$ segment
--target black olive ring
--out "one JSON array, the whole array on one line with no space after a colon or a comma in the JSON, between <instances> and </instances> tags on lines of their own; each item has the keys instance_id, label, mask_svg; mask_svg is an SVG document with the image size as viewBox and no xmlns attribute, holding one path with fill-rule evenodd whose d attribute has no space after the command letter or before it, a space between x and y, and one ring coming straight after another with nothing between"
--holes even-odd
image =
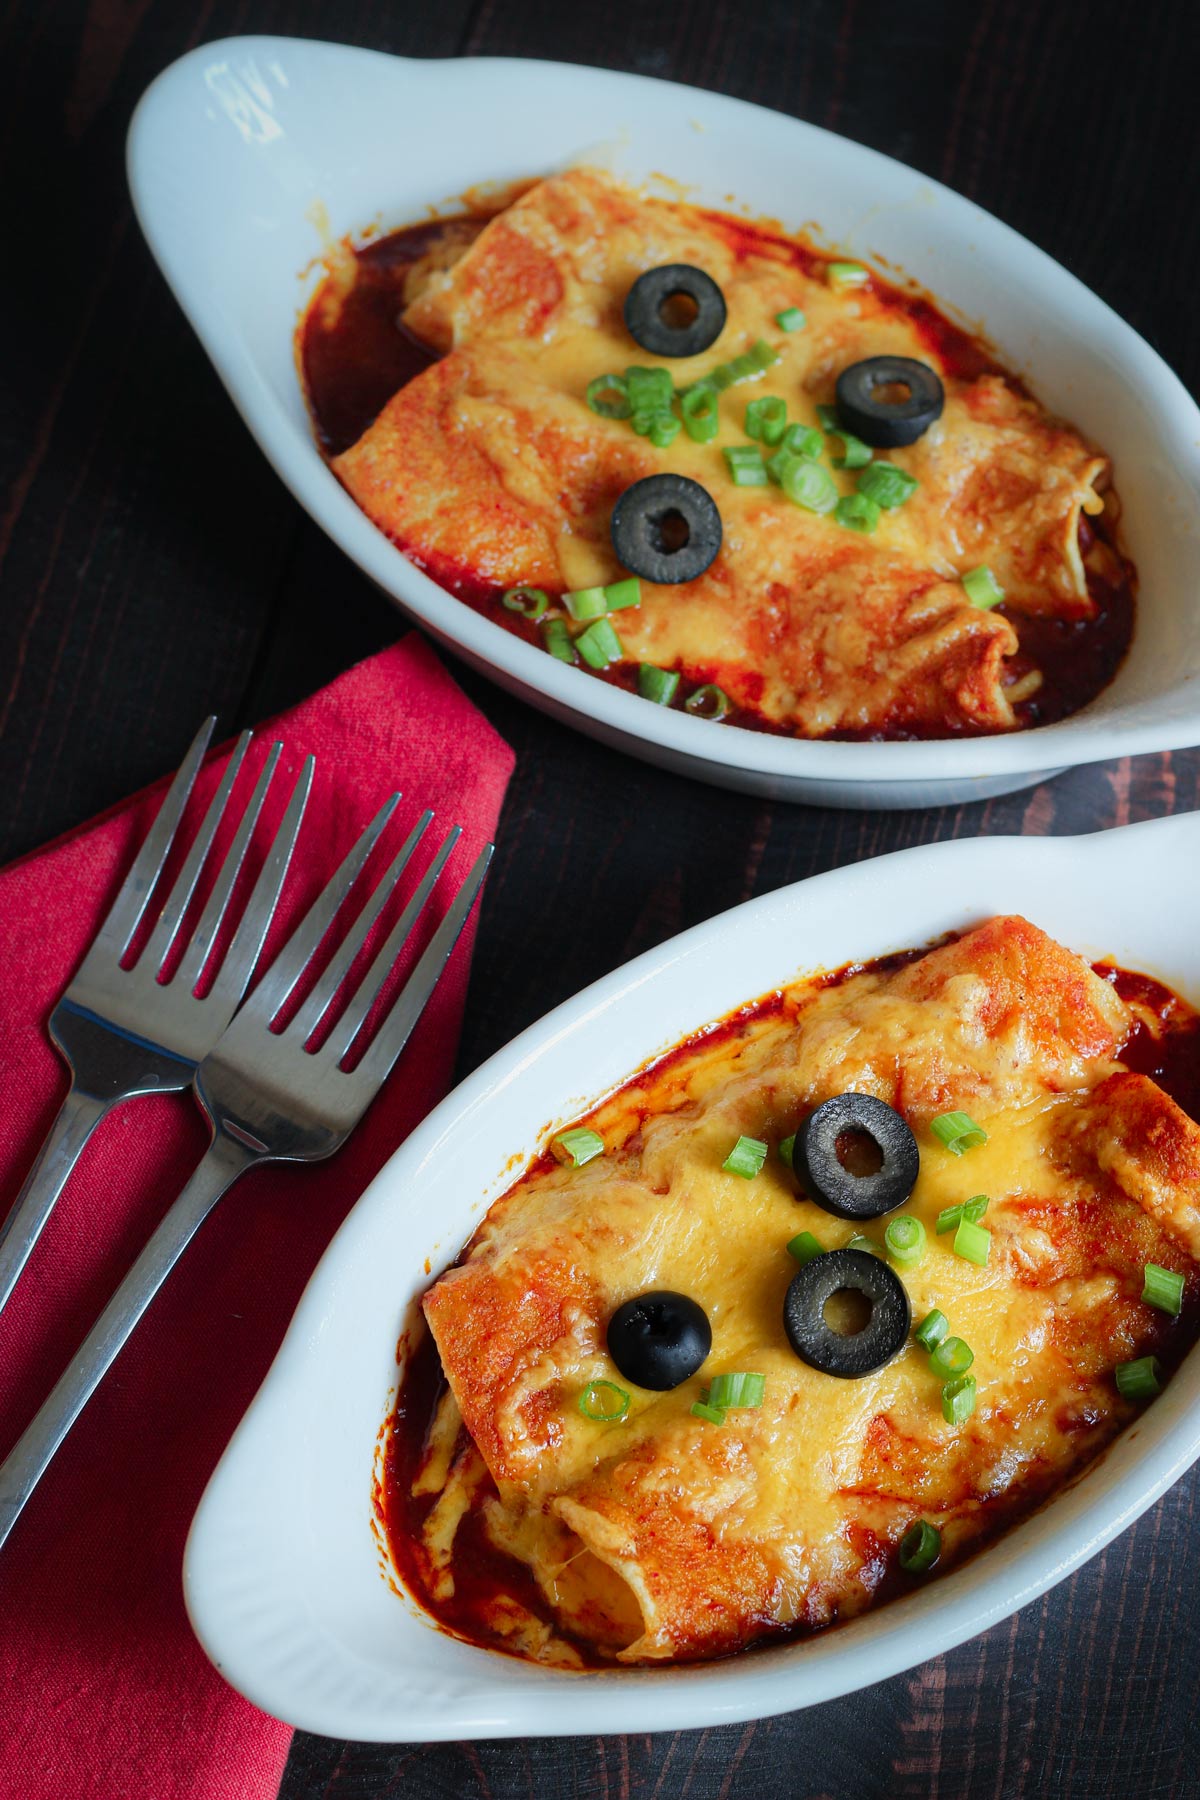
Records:
<instances>
[{"instance_id":1,"label":"black olive ring","mask_svg":"<svg viewBox=\"0 0 1200 1800\"><path fill-rule=\"evenodd\" d=\"M706 350L716 341L725 325L727 313L725 300L719 285L705 271L687 264L667 264L647 271L632 284L623 308L626 327L639 346L652 354L667 357L688 357ZM682 323L671 323L669 303L683 296L695 305L694 316Z\"/></svg>"},{"instance_id":2,"label":"black olive ring","mask_svg":"<svg viewBox=\"0 0 1200 1800\"><path fill-rule=\"evenodd\" d=\"M839 421L846 430L874 448L905 447L920 438L943 412L944 388L934 369L915 359L884 355L856 362L842 371L836 382L836 399ZM878 390L887 387L907 388L906 396L896 400L878 398Z\"/></svg>"},{"instance_id":3,"label":"black olive ring","mask_svg":"<svg viewBox=\"0 0 1200 1800\"><path fill-rule=\"evenodd\" d=\"M710 494L699 483L675 474L661 474L636 481L621 495L611 515L611 538L617 558L632 574L658 584L676 584L693 580L705 572L719 553L723 536L720 513Z\"/></svg>"},{"instance_id":4,"label":"black olive ring","mask_svg":"<svg viewBox=\"0 0 1200 1800\"><path fill-rule=\"evenodd\" d=\"M898 1112L873 1095L848 1092L826 1101L812 1112L797 1131L793 1152L793 1169L809 1197L824 1209L850 1221L875 1218L902 1206L910 1198L919 1173L920 1153L912 1130ZM843 1165L838 1153L838 1139L851 1132L864 1134L874 1142L883 1161L875 1173L857 1175Z\"/></svg>"},{"instance_id":5,"label":"black olive ring","mask_svg":"<svg viewBox=\"0 0 1200 1800\"><path fill-rule=\"evenodd\" d=\"M712 1328L704 1309L692 1297L667 1290L654 1290L628 1300L614 1311L607 1327L607 1349L618 1370L626 1379L647 1390L664 1391L677 1387L699 1369L712 1349Z\"/></svg>"},{"instance_id":6,"label":"black olive ring","mask_svg":"<svg viewBox=\"0 0 1200 1800\"><path fill-rule=\"evenodd\" d=\"M843 1378L860 1378L886 1365L905 1346L911 1322L911 1308L907 1292L891 1267L871 1252L845 1248L816 1256L794 1276L787 1291L783 1311L784 1326L793 1349L800 1359L820 1372ZM872 1309L865 1328L852 1335L839 1334L827 1323L823 1311L832 1294L848 1288L861 1293Z\"/></svg>"}]
</instances>

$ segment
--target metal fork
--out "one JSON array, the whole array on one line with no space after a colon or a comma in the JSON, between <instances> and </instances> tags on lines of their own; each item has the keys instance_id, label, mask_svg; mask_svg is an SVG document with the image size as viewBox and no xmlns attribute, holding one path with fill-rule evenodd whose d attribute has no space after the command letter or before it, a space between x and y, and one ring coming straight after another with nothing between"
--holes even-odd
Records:
<instances>
[{"instance_id":1,"label":"metal fork","mask_svg":"<svg viewBox=\"0 0 1200 1800\"><path fill-rule=\"evenodd\" d=\"M253 1165L266 1161L316 1161L330 1156L344 1142L393 1068L444 968L485 878L493 847L486 845L355 1067L347 1073L341 1066L362 1031L458 838L461 828L451 829L422 880L319 1049L304 1047L336 1002L353 964L433 815L423 814L294 1018L277 1034L270 1029L301 980L400 798L394 794L373 820L196 1073L194 1087L210 1123L210 1147L64 1374L0 1469L0 1546L74 1421L202 1222L233 1183Z\"/></svg>"},{"instance_id":2,"label":"metal fork","mask_svg":"<svg viewBox=\"0 0 1200 1800\"><path fill-rule=\"evenodd\" d=\"M168 983L159 980L198 882L253 734L243 733L144 948L131 970L120 967L164 868L216 721L211 716L199 730L104 923L49 1019L49 1034L71 1069L71 1086L35 1162L0 1231L0 1309L4 1306L89 1137L110 1110L138 1094L186 1090L198 1065L230 1021L249 981L279 896L311 786L312 757L302 768L283 819L216 977L204 998L193 995L225 915L282 750L282 743L274 743L179 967Z\"/></svg>"}]
</instances>

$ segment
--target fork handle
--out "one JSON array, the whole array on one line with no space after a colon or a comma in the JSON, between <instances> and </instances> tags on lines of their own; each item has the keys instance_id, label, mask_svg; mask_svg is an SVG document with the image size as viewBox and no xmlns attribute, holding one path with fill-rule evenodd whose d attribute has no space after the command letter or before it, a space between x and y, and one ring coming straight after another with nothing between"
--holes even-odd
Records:
<instances>
[{"instance_id":1,"label":"fork handle","mask_svg":"<svg viewBox=\"0 0 1200 1800\"><path fill-rule=\"evenodd\" d=\"M36 1159L6 1218L0 1226L0 1311L5 1306L47 1220L91 1134L109 1110L123 1098L104 1099L85 1093L73 1085L65 1098Z\"/></svg>"},{"instance_id":2,"label":"fork handle","mask_svg":"<svg viewBox=\"0 0 1200 1800\"><path fill-rule=\"evenodd\" d=\"M217 1134L194 1174L166 1214L68 1367L0 1468L0 1547L5 1541L21 1511L83 1407L134 1330L143 1313L207 1215L237 1178L260 1157L222 1132Z\"/></svg>"}]
</instances>

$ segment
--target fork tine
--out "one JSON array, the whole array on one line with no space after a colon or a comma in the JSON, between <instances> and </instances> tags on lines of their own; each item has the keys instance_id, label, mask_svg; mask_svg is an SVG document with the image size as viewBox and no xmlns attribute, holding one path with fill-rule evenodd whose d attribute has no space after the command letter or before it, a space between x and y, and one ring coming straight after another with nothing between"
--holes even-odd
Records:
<instances>
[{"instance_id":1,"label":"fork tine","mask_svg":"<svg viewBox=\"0 0 1200 1800\"><path fill-rule=\"evenodd\" d=\"M375 1089L382 1085L403 1050L439 979L471 912L484 881L494 852L494 844L488 843L481 852L415 968L382 1023L372 1044L353 1073L354 1078L362 1077Z\"/></svg>"},{"instance_id":2,"label":"fork tine","mask_svg":"<svg viewBox=\"0 0 1200 1800\"><path fill-rule=\"evenodd\" d=\"M252 736L252 732L244 731L239 738L217 790L212 799L182 867L163 906L141 958L148 971L158 974L181 924L217 829L231 790Z\"/></svg>"},{"instance_id":3,"label":"fork tine","mask_svg":"<svg viewBox=\"0 0 1200 1800\"><path fill-rule=\"evenodd\" d=\"M363 832L251 994L237 1020L269 1025L291 993L365 864L401 797L399 793L393 793Z\"/></svg>"},{"instance_id":4,"label":"fork tine","mask_svg":"<svg viewBox=\"0 0 1200 1800\"><path fill-rule=\"evenodd\" d=\"M372 896L320 979L286 1030L302 1044L308 1039L333 1000L434 815L427 809L421 816L390 866L379 882Z\"/></svg>"},{"instance_id":5,"label":"fork tine","mask_svg":"<svg viewBox=\"0 0 1200 1800\"><path fill-rule=\"evenodd\" d=\"M231 1016L240 1001L257 962L286 877L312 785L316 759L310 754L304 761L287 808L207 999ZM273 761L263 773L267 778Z\"/></svg>"},{"instance_id":6,"label":"fork tine","mask_svg":"<svg viewBox=\"0 0 1200 1800\"><path fill-rule=\"evenodd\" d=\"M461 834L461 827L453 826L385 942L376 954L345 1011L316 1055L316 1060L328 1066L336 1066L348 1050L365 1021L407 940Z\"/></svg>"},{"instance_id":7,"label":"fork tine","mask_svg":"<svg viewBox=\"0 0 1200 1800\"><path fill-rule=\"evenodd\" d=\"M278 740L271 748L235 836L174 979L189 993L194 988L202 972L214 939L219 931L249 844L283 748Z\"/></svg>"},{"instance_id":8,"label":"fork tine","mask_svg":"<svg viewBox=\"0 0 1200 1800\"><path fill-rule=\"evenodd\" d=\"M216 715L211 715L202 724L176 774L148 833L95 940L94 948L119 961L135 935L170 849L216 723Z\"/></svg>"}]
</instances>

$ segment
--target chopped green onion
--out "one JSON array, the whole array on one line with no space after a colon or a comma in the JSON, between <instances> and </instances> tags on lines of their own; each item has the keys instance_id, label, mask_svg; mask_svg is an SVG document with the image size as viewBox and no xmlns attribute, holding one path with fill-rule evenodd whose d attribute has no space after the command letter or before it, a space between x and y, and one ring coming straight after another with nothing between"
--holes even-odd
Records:
<instances>
[{"instance_id":1,"label":"chopped green onion","mask_svg":"<svg viewBox=\"0 0 1200 1800\"><path fill-rule=\"evenodd\" d=\"M935 1375L947 1379L964 1375L974 1362L974 1355L966 1341L956 1336L945 1336L930 1352L930 1368Z\"/></svg>"},{"instance_id":2,"label":"chopped green onion","mask_svg":"<svg viewBox=\"0 0 1200 1800\"><path fill-rule=\"evenodd\" d=\"M733 703L720 687L714 684L705 684L694 691L685 702L685 710L695 716L714 721L723 720L733 709Z\"/></svg>"},{"instance_id":3,"label":"chopped green onion","mask_svg":"<svg viewBox=\"0 0 1200 1800\"><path fill-rule=\"evenodd\" d=\"M805 314L795 306L791 306L775 315L775 322L784 332L791 333L804 328L807 322Z\"/></svg>"},{"instance_id":4,"label":"chopped green onion","mask_svg":"<svg viewBox=\"0 0 1200 1800\"><path fill-rule=\"evenodd\" d=\"M808 427L800 423L795 423L788 427L780 442L780 449L793 455L815 460L819 458L825 447L823 434L814 427Z\"/></svg>"},{"instance_id":5,"label":"chopped green onion","mask_svg":"<svg viewBox=\"0 0 1200 1800\"><path fill-rule=\"evenodd\" d=\"M1115 1379L1118 1390L1123 1398L1133 1400L1150 1398L1161 1392L1162 1382L1162 1371L1156 1357L1152 1355L1118 1364L1115 1370Z\"/></svg>"},{"instance_id":6,"label":"chopped green onion","mask_svg":"<svg viewBox=\"0 0 1200 1800\"><path fill-rule=\"evenodd\" d=\"M955 1111L939 1115L931 1121L931 1130L940 1143L956 1155L961 1155L969 1148L985 1143L988 1134L964 1112Z\"/></svg>"},{"instance_id":7,"label":"chopped green onion","mask_svg":"<svg viewBox=\"0 0 1200 1800\"><path fill-rule=\"evenodd\" d=\"M957 1204L941 1210L938 1215L935 1228L937 1235L957 1228L964 1218L971 1223L978 1223L983 1217L989 1203L989 1197L985 1195L977 1195L966 1202Z\"/></svg>"},{"instance_id":8,"label":"chopped green onion","mask_svg":"<svg viewBox=\"0 0 1200 1800\"><path fill-rule=\"evenodd\" d=\"M766 1142L744 1136L740 1136L722 1165L724 1170L748 1179L757 1176L764 1164L768 1148Z\"/></svg>"},{"instance_id":9,"label":"chopped green onion","mask_svg":"<svg viewBox=\"0 0 1200 1800\"><path fill-rule=\"evenodd\" d=\"M551 1140L550 1149L557 1161L566 1166L581 1167L603 1153L605 1148L603 1139L594 1131L588 1128L573 1128L558 1135Z\"/></svg>"},{"instance_id":10,"label":"chopped green onion","mask_svg":"<svg viewBox=\"0 0 1200 1800\"><path fill-rule=\"evenodd\" d=\"M841 431L838 408L834 404L820 403L816 407L820 427L824 433Z\"/></svg>"},{"instance_id":11,"label":"chopped green onion","mask_svg":"<svg viewBox=\"0 0 1200 1800\"><path fill-rule=\"evenodd\" d=\"M780 1141L777 1147L777 1154L786 1167L794 1170L794 1148L797 1134L793 1133Z\"/></svg>"},{"instance_id":12,"label":"chopped green onion","mask_svg":"<svg viewBox=\"0 0 1200 1800\"><path fill-rule=\"evenodd\" d=\"M542 621L541 630L544 648L555 658L568 664L574 664L577 660L575 649L565 621L558 616Z\"/></svg>"},{"instance_id":13,"label":"chopped green onion","mask_svg":"<svg viewBox=\"0 0 1200 1800\"><path fill-rule=\"evenodd\" d=\"M790 500L810 511L820 514L832 512L836 506L838 495L832 476L818 463L801 458L795 458L786 463L781 470L780 480L783 491Z\"/></svg>"},{"instance_id":14,"label":"chopped green onion","mask_svg":"<svg viewBox=\"0 0 1200 1800\"><path fill-rule=\"evenodd\" d=\"M975 1410L977 1395L976 1378L970 1374L965 1374L945 1383L942 1389L942 1408L944 1420L951 1425L962 1425Z\"/></svg>"},{"instance_id":15,"label":"chopped green onion","mask_svg":"<svg viewBox=\"0 0 1200 1800\"><path fill-rule=\"evenodd\" d=\"M962 586L971 604L980 609L989 609L1000 603L1005 597L1004 591L987 565L981 565L970 570L961 577Z\"/></svg>"},{"instance_id":16,"label":"chopped green onion","mask_svg":"<svg viewBox=\"0 0 1200 1800\"><path fill-rule=\"evenodd\" d=\"M779 444L787 427L787 402L778 396L762 396L747 403L745 414L745 429L747 437L774 446Z\"/></svg>"},{"instance_id":17,"label":"chopped green onion","mask_svg":"<svg viewBox=\"0 0 1200 1800\"><path fill-rule=\"evenodd\" d=\"M591 1382L583 1391L577 1401L578 1410L585 1418L598 1422L616 1422L624 1418L628 1412L631 1401L631 1395L611 1381L603 1379Z\"/></svg>"},{"instance_id":18,"label":"chopped green onion","mask_svg":"<svg viewBox=\"0 0 1200 1800\"><path fill-rule=\"evenodd\" d=\"M563 603L570 617L578 622L584 621L603 616L608 610L605 592L601 585L568 592L563 596Z\"/></svg>"},{"instance_id":19,"label":"chopped green onion","mask_svg":"<svg viewBox=\"0 0 1200 1800\"><path fill-rule=\"evenodd\" d=\"M899 1545L899 1560L902 1568L908 1574L924 1574L935 1566L941 1553L941 1537L939 1531L927 1522L923 1520L914 1523L904 1532Z\"/></svg>"},{"instance_id":20,"label":"chopped green onion","mask_svg":"<svg viewBox=\"0 0 1200 1800\"><path fill-rule=\"evenodd\" d=\"M678 672L665 670L653 665L641 664L638 671L638 692L640 696L660 705L669 706L678 688L680 677Z\"/></svg>"},{"instance_id":21,"label":"chopped green onion","mask_svg":"<svg viewBox=\"0 0 1200 1800\"><path fill-rule=\"evenodd\" d=\"M632 414L669 411L674 397L674 388L670 370L660 367L649 368L632 366L625 370L625 386Z\"/></svg>"},{"instance_id":22,"label":"chopped green onion","mask_svg":"<svg viewBox=\"0 0 1200 1800\"><path fill-rule=\"evenodd\" d=\"M760 339L749 350L729 361L716 366L700 380L722 391L738 382L755 378L779 360L779 352Z\"/></svg>"},{"instance_id":23,"label":"chopped green onion","mask_svg":"<svg viewBox=\"0 0 1200 1800\"><path fill-rule=\"evenodd\" d=\"M629 419L633 409L629 399L626 381L621 375L607 374L598 377L589 384L586 393L586 402L590 409L602 417L617 419Z\"/></svg>"},{"instance_id":24,"label":"chopped green onion","mask_svg":"<svg viewBox=\"0 0 1200 1800\"><path fill-rule=\"evenodd\" d=\"M690 1409L692 1415L718 1426L723 1425L725 1420L724 1411L703 1401L694 1402Z\"/></svg>"},{"instance_id":25,"label":"chopped green onion","mask_svg":"<svg viewBox=\"0 0 1200 1800\"><path fill-rule=\"evenodd\" d=\"M830 434L841 447L841 454L831 454L831 460L834 467L840 469L857 469L865 466L871 462L873 453L871 447L852 434L840 430Z\"/></svg>"},{"instance_id":26,"label":"chopped green onion","mask_svg":"<svg viewBox=\"0 0 1200 1800\"><path fill-rule=\"evenodd\" d=\"M847 528L867 534L872 533L878 525L881 515L881 510L877 503L861 493L840 496L834 510L834 515L838 523Z\"/></svg>"},{"instance_id":27,"label":"chopped green onion","mask_svg":"<svg viewBox=\"0 0 1200 1800\"><path fill-rule=\"evenodd\" d=\"M680 407L684 427L692 440L700 443L709 442L716 436L719 426L719 390L710 383L703 380L683 392L680 398Z\"/></svg>"},{"instance_id":28,"label":"chopped green onion","mask_svg":"<svg viewBox=\"0 0 1200 1800\"><path fill-rule=\"evenodd\" d=\"M760 1373L737 1372L719 1374L713 1377L707 1401L712 1407L723 1410L739 1408L757 1408L761 1406L765 1390L765 1377Z\"/></svg>"},{"instance_id":29,"label":"chopped green onion","mask_svg":"<svg viewBox=\"0 0 1200 1800\"><path fill-rule=\"evenodd\" d=\"M603 590L608 612L636 607L641 603L641 593L640 580L634 576L606 585Z\"/></svg>"},{"instance_id":30,"label":"chopped green onion","mask_svg":"<svg viewBox=\"0 0 1200 1800\"><path fill-rule=\"evenodd\" d=\"M914 1334L917 1341L927 1350L932 1351L946 1336L948 1329L948 1319L939 1309L933 1308L915 1329Z\"/></svg>"},{"instance_id":31,"label":"chopped green onion","mask_svg":"<svg viewBox=\"0 0 1200 1800\"><path fill-rule=\"evenodd\" d=\"M919 1263L924 1253L926 1244L926 1231L922 1221L910 1215L901 1215L891 1220L886 1227L884 1239L887 1252L900 1268L912 1267Z\"/></svg>"},{"instance_id":32,"label":"chopped green onion","mask_svg":"<svg viewBox=\"0 0 1200 1800\"><path fill-rule=\"evenodd\" d=\"M665 412L655 416L648 432L649 440L656 448L668 448L681 431L681 422L673 413Z\"/></svg>"},{"instance_id":33,"label":"chopped green onion","mask_svg":"<svg viewBox=\"0 0 1200 1800\"><path fill-rule=\"evenodd\" d=\"M586 662L593 668L598 670L624 659L624 648L612 625L605 616L596 619L575 639L575 647Z\"/></svg>"},{"instance_id":34,"label":"chopped green onion","mask_svg":"<svg viewBox=\"0 0 1200 1800\"><path fill-rule=\"evenodd\" d=\"M988 1261L991 1239L990 1231L964 1217L959 1224L954 1237L953 1248L955 1254L979 1266L985 1266Z\"/></svg>"},{"instance_id":35,"label":"chopped green onion","mask_svg":"<svg viewBox=\"0 0 1200 1800\"><path fill-rule=\"evenodd\" d=\"M865 1252L875 1255L879 1255L879 1247L877 1243L862 1233L856 1233L851 1236L845 1248Z\"/></svg>"},{"instance_id":36,"label":"chopped green onion","mask_svg":"<svg viewBox=\"0 0 1200 1800\"><path fill-rule=\"evenodd\" d=\"M829 284L836 288L861 286L870 280L870 271L859 263L836 261L828 264L826 272Z\"/></svg>"},{"instance_id":37,"label":"chopped green onion","mask_svg":"<svg viewBox=\"0 0 1200 1800\"><path fill-rule=\"evenodd\" d=\"M547 611L549 604L548 596L542 589L522 584L505 591L501 598L501 603L504 608L534 621L539 620Z\"/></svg>"},{"instance_id":38,"label":"chopped green onion","mask_svg":"<svg viewBox=\"0 0 1200 1800\"><path fill-rule=\"evenodd\" d=\"M863 494L885 510L893 510L906 502L919 485L917 479L897 466L887 461L875 461L867 464L858 476L856 485L859 493Z\"/></svg>"},{"instance_id":39,"label":"chopped green onion","mask_svg":"<svg viewBox=\"0 0 1200 1800\"><path fill-rule=\"evenodd\" d=\"M789 1254L803 1266L819 1255L824 1254L824 1248L814 1234L804 1230L788 1242L787 1249Z\"/></svg>"},{"instance_id":40,"label":"chopped green onion","mask_svg":"<svg viewBox=\"0 0 1200 1800\"><path fill-rule=\"evenodd\" d=\"M1142 1297L1144 1302L1174 1316L1178 1316L1181 1310L1184 1288L1184 1276L1154 1263L1147 1263L1144 1267L1144 1287Z\"/></svg>"},{"instance_id":41,"label":"chopped green onion","mask_svg":"<svg viewBox=\"0 0 1200 1800\"><path fill-rule=\"evenodd\" d=\"M734 446L724 448L722 453L735 486L765 486L769 482L761 451L755 446Z\"/></svg>"}]
</instances>

